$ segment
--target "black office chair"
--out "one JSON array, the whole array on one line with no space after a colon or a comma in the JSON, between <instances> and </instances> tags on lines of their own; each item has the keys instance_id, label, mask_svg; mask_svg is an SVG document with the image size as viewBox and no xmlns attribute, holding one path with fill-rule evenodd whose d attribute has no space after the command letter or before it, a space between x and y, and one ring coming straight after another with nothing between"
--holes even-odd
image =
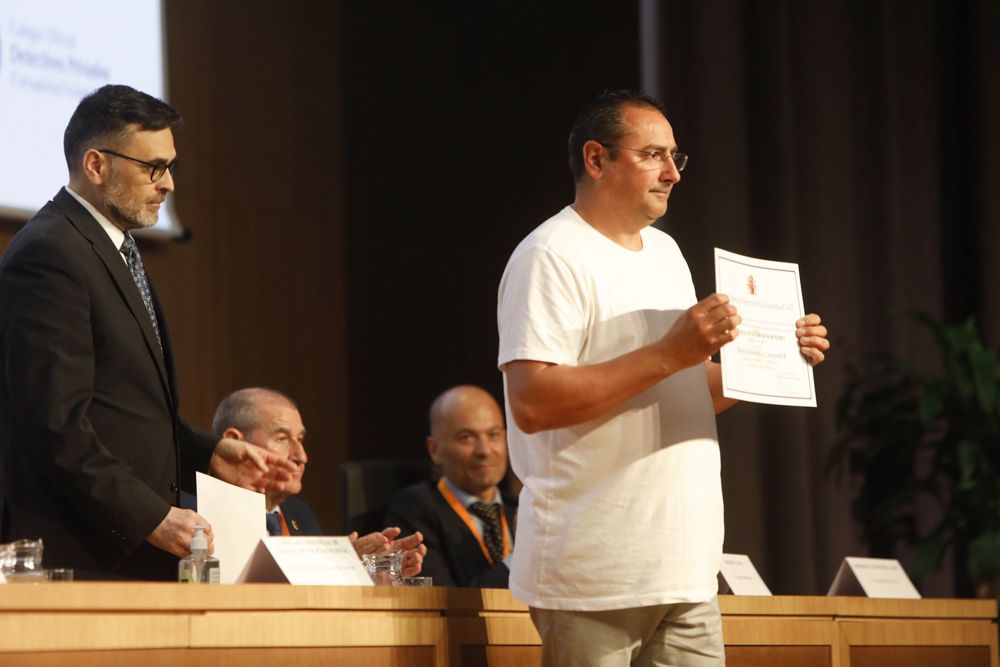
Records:
<instances>
[{"instance_id":1,"label":"black office chair","mask_svg":"<svg viewBox=\"0 0 1000 667\"><path fill-rule=\"evenodd\" d=\"M342 496L342 527L345 534L356 530L360 536L381 530L389 501L398 490L426 479L435 479L440 475L431 461L376 460L344 462L340 466Z\"/></svg>"}]
</instances>

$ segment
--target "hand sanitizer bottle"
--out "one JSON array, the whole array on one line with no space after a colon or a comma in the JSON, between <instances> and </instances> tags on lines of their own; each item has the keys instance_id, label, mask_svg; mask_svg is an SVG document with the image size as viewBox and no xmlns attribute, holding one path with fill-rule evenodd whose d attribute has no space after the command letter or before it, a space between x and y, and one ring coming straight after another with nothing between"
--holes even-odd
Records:
<instances>
[{"instance_id":1,"label":"hand sanitizer bottle","mask_svg":"<svg viewBox=\"0 0 1000 667\"><path fill-rule=\"evenodd\" d=\"M179 582L219 584L220 580L219 560L208 554L208 544L204 532L208 526L194 525L195 535L190 544L191 554L179 561Z\"/></svg>"}]
</instances>

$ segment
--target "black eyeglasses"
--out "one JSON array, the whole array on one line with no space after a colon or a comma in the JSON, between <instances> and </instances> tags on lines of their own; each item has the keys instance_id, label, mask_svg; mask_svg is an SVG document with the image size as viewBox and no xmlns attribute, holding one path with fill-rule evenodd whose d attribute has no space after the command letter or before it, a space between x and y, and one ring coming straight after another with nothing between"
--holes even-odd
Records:
<instances>
[{"instance_id":1,"label":"black eyeglasses","mask_svg":"<svg viewBox=\"0 0 1000 667\"><path fill-rule=\"evenodd\" d=\"M150 162L138 159L109 149L99 148L96 151L109 154L138 163L150 168L150 176L152 184L158 182L169 171L172 176L175 174L179 163L177 159L168 163L164 161Z\"/></svg>"},{"instance_id":2,"label":"black eyeglasses","mask_svg":"<svg viewBox=\"0 0 1000 667\"><path fill-rule=\"evenodd\" d=\"M597 142L606 148L613 149L629 150L643 155L645 160L651 160L657 164L660 169L664 167L668 159L672 160L678 172L683 171L688 161L688 155L684 153L676 153L670 154L662 150L650 150L631 148L613 144L606 144L602 142Z\"/></svg>"}]
</instances>

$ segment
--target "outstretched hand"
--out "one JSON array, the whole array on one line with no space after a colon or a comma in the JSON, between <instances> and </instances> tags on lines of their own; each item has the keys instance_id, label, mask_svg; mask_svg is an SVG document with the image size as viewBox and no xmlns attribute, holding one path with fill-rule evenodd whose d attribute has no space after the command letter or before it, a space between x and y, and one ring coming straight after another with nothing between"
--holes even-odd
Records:
<instances>
[{"instance_id":1,"label":"outstretched hand","mask_svg":"<svg viewBox=\"0 0 1000 667\"><path fill-rule=\"evenodd\" d=\"M380 531L359 537L357 532L352 532L348 537L359 557L365 555L383 552L403 550L403 567L402 574L406 577L416 576L421 572L423 559L427 552L426 546L422 544L423 536L419 531L403 538L396 538L402 531L397 527L388 527Z\"/></svg>"},{"instance_id":2,"label":"outstretched hand","mask_svg":"<svg viewBox=\"0 0 1000 667\"><path fill-rule=\"evenodd\" d=\"M292 479L292 474L296 469L296 465L285 457L244 441L230 438L222 438L217 445L210 462L210 470L212 475L226 482L251 490L263 493L269 491L280 493L284 490L284 484Z\"/></svg>"},{"instance_id":3,"label":"outstretched hand","mask_svg":"<svg viewBox=\"0 0 1000 667\"><path fill-rule=\"evenodd\" d=\"M401 532L399 528L391 527L379 532L374 532L359 538L357 531L351 533L348 537L359 557L391 550L387 548L391 540Z\"/></svg>"},{"instance_id":4,"label":"outstretched hand","mask_svg":"<svg viewBox=\"0 0 1000 667\"><path fill-rule=\"evenodd\" d=\"M423 560L427 553L427 549L426 545L422 544L423 538L422 534L418 531L404 538L392 540L388 546L388 551L393 551L399 549L403 549L403 562L402 573L404 577L410 577L417 576L421 572Z\"/></svg>"}]
</instances>

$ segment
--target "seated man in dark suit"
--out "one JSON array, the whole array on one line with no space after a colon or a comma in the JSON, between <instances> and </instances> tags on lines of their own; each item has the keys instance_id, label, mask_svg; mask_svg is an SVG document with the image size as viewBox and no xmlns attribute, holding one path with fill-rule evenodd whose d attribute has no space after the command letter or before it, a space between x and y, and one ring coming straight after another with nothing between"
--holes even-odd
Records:
<instances>
[{"instance_id":1,"label":"seated man in dark suit","mask_svg":"<svg viewBox=\"0 0 1000 667\"><path fill-rule=\"evenodd\" d=\"M507 459L506 432L500 407L489 393L475 386L459 386L446 391L433 402L430 412L431 435L426 440L431 459L444 470L439 482L425 481L401 490L390 501L386 522L407 531L420 531L428 550L423 566L423 575L433 577L433 585L502 588L507 587L509 573L507 565L513 546L516 512L516 499L504 496L497 486L504 477Z\"/></svg>"},{"instance_id":2,"label":"seated man in dark suit","mask_svg":"<svg viewBox=\"0 0 1000 667\"><path fill-rule=\"evenodd\" d=\"M213 432L234 440L245 441L286 458L295 466L290 481L285 482L280 490L267 490L266 500L268 532L272 535L296 536L325 535L312 508L304 501L295 496L302 491L302 479L308 459L304 446L306 431L298 408L290 398L280 392L263 388L247 388L235 391L221 401L213 418ZM359 555L399 549L404 550L404 576L414 576L420 572L426 548L421 543L423 538L418 532L401 539L396 539L401 531L395 526L361 537L353 532L349 537Z\"/></svg>"}]
</instances>

